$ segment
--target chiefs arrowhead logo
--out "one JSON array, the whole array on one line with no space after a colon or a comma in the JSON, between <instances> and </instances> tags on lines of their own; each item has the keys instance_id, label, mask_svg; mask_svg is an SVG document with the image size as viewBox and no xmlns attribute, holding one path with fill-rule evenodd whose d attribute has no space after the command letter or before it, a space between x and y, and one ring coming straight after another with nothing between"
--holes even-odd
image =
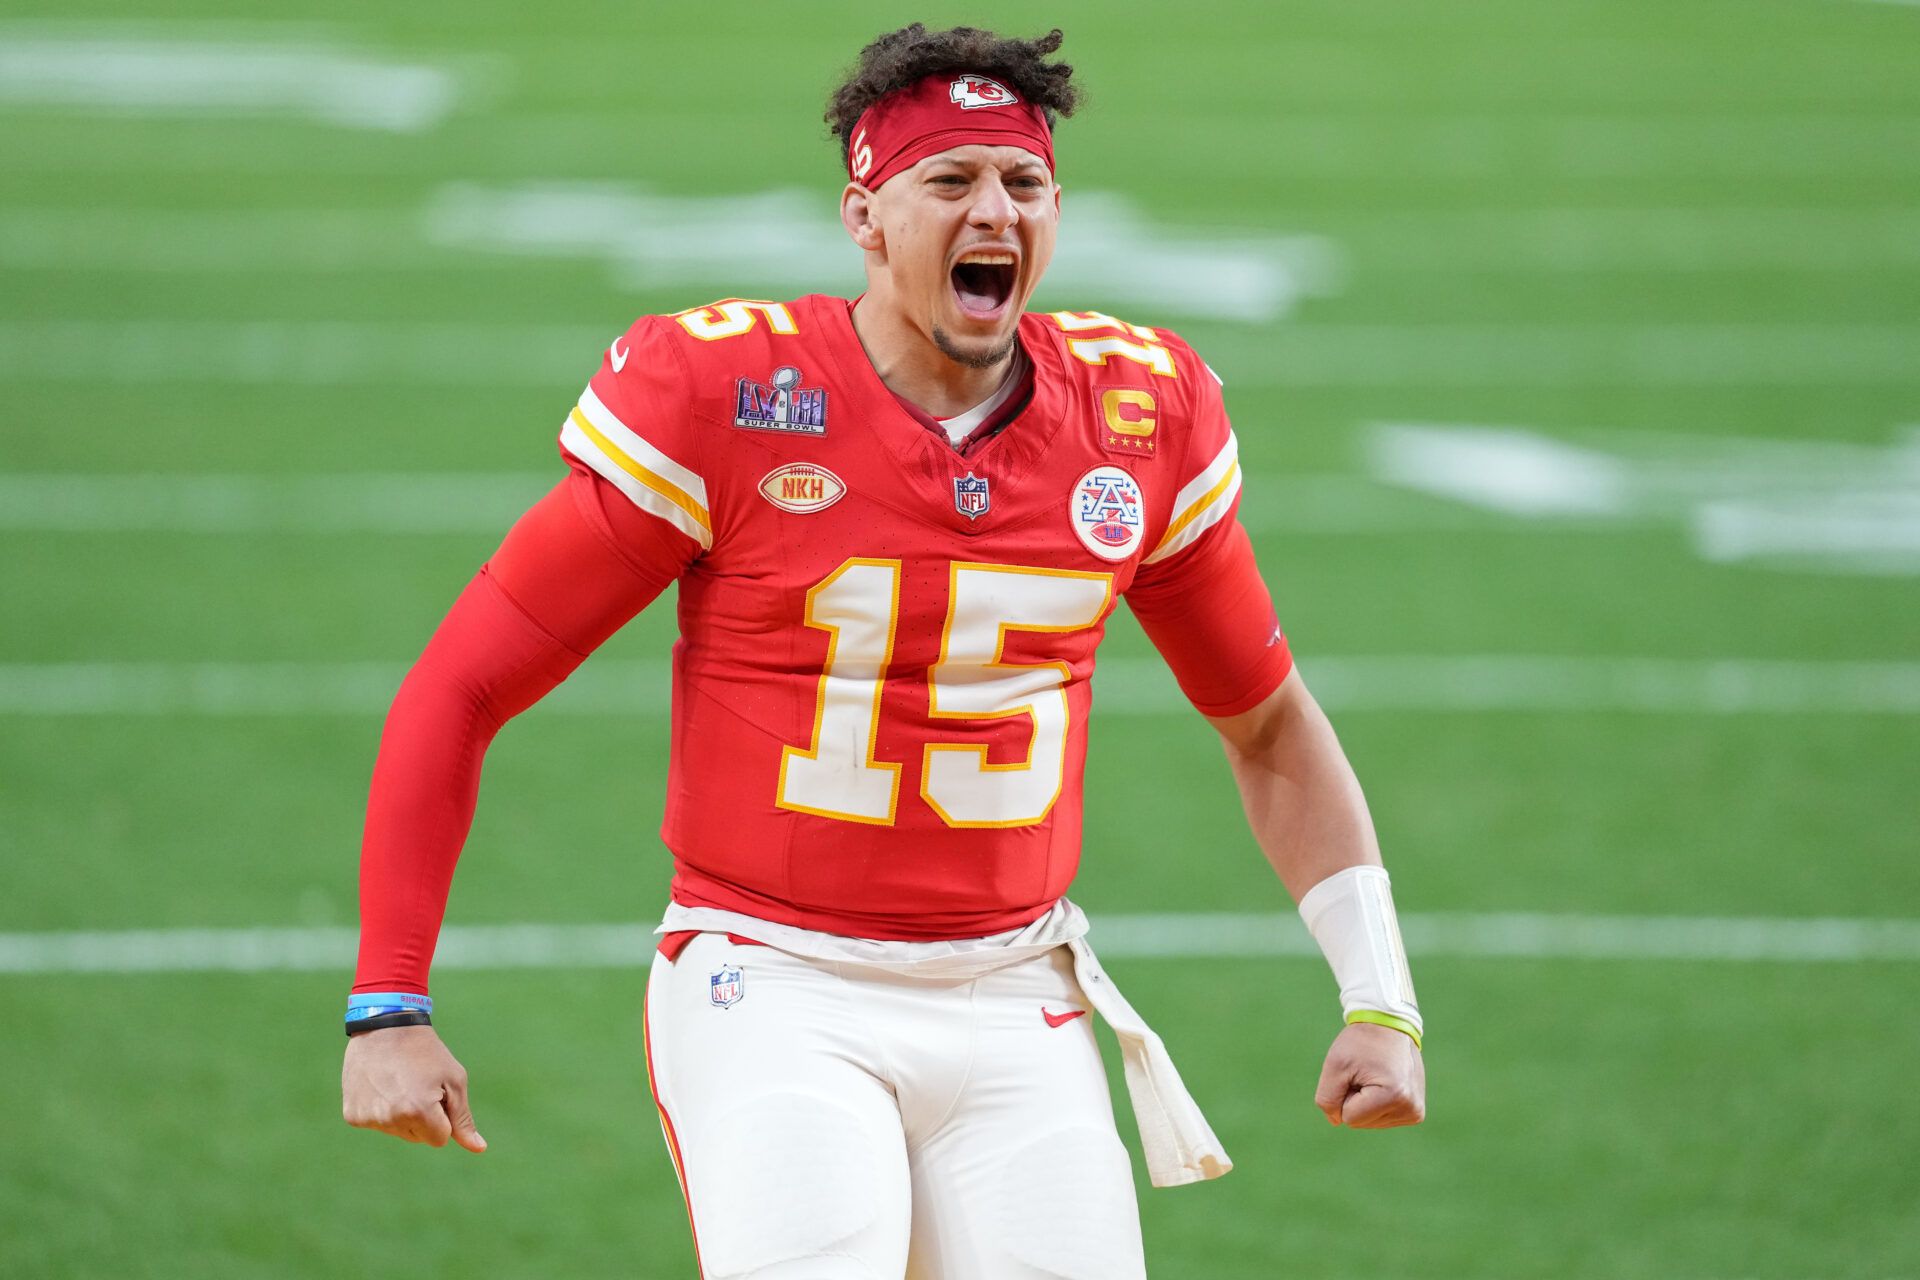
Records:
<instances>
[{"instance_id":1,"label":"chiefs arrowhead logo","mask_svg":"<svg viewBox=\"0 0 1920 1280\"><path fill-rule=\"evenodd\" d=\"M953 80L950 87L950 99L964 110L1011 106L1021 101L1014 92L995 80L980 75L964 75Z\"/></svg>"}]
</instances>

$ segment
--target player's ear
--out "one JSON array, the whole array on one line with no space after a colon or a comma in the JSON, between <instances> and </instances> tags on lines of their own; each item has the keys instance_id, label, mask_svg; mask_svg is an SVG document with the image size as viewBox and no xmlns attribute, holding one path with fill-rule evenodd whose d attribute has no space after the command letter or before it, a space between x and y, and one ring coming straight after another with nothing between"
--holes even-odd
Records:
<instances>
[{"instance_id":1,"label":"player's ear","mask_svg":"<svg viewBox=\"0 0 1920 1280\"><path fill-rule=\"evenodd\" d=\"M841 215L843 225L854 242L866 252L877 252L883 247L884 239L873 212L874 194L860 184L850 182L842 192Z\"/></svg>"}]
</instances>

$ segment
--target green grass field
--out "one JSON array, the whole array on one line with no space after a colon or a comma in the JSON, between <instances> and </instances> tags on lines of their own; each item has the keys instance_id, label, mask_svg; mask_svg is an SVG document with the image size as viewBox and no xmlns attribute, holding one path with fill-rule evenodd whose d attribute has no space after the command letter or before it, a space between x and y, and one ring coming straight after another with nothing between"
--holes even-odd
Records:
<instances>
[{"instance_id":1,"label":"green grass field","mask_svg":"<svg viewBox=\"0 0 1920 1280\"><path fill-rule=\"evenodd\" d=\"M1920 919L1920 591L1920 10L1899 2L1355 3L872 7L343 4L310 21L235 3L13 2L0 35L0 932L352 925L359 821L384 693L516 509L559 473L551 439L604 342L640 313L789 290L714 268L625 272L608 250L508 248L453 216L530 186L682 201L785 189L796 220L830 209L839 185L818 104L864 40L903 20L1063 27L1092 101L1059 135L1065 243L1107 192L1131 201L1144 244L1310 240L1326 268L1295 303L1255 317L1144 303L1117 284L1041 300L1178 328L1225 377L1249 477L1244 512L1309 683L1321 687L1369 794L1404 913ZM1239 1167L1224 1182L1142 1196L1155 1277L1899 1277L1920 1275L1918 957L1830 962L1417 954L1414 969L1429 1022L1430 1122L1413 1132L1331 1130L1310 1099L1338 1002L1318 959L1112 959L1109 968L1168 1041ZM693 1276L693 1250L643 1079L639 969L447 970L434 980L442 1032L469 1068L487 1156L403 1146L338 1122L340 971L0 974L0 1274L8 1277ZM661 909L669 861L658 840L666 717L536 710L500 737L449 915L457 923L649 921ZM1096 717L1081 903L1101 915L1289 909L1247 834L1211 733L1195 715L1147 698ZM1640 466L1622 509L1525 516L1381 482L1383 424L1505 428ZM1406 658L1531 657L1581 680L1622 660L1767 662L1755 693L1532 694L1497 661L1490 692L1424 700L1381 691ZM140 701L190 664L299 685L342 663L382 664L337 703ZM664 607L637 621L594 661L660 662L673 622ZM332 72L281 62L257 84L234 70L262 48L332 51ZM853 249L816 287L858 289ZM404 479L477 473L419 500ZM1124 618L1106 653L1151 654ZM128 47L165 65L100 67Z\"/></svg>"}]
</instances>

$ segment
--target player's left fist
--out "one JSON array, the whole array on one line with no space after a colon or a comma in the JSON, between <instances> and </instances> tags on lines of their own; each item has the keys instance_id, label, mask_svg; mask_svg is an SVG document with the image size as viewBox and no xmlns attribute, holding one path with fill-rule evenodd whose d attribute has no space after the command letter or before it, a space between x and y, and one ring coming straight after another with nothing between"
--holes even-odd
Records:
<instances>
[{"instance_id":1,"label":"player's left fist","mask_svg":"<svg viewBox=\"0 0 1920 1280\"><path fill-rule=\"evenodd\" d=\"M1400 1031L1366 1022L1347 1026L1335 1040L1326 1057L1314 1100L1332 1124L1360 1128L1387 1128L1421 1123L1425 1115L1425 1082L1423 1056L1411 1037Z\"/></svg>"}]
</instances>

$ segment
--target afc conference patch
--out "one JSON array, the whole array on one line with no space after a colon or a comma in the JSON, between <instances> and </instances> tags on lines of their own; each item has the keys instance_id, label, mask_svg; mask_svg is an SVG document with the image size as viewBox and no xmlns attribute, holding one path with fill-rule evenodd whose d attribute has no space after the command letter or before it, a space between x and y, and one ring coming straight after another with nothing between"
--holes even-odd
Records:
<instances>
[{"instance_id":1,"label":"afc conference patch","mask_svg":"<svg viewBox=\"0 0 1920 1280\"><path fill-rule=\"evenodd\" d=\"M1118 562L1129 558L1139 547L1144 532L1144 497L1139 485L1129 473L1118 466L1102 465L1089 470L1078 481L1069 499L1069 516L1076 534L1087 549L1102 559Z\"/></svg>"},{"instance_id":2,"label":"afc conference patch","mask_svg":"<svg viewBox=\"0 0 1920 1280\"><path fill-rule=\"evenodd\" d=\"M825 388L803 388L798 385L803 375L797 367L781 366L773 371L767 384L743 377L737 380L735 425L743 428L820 436L826 434L827 394Z\"/></svg>"},{"instance_id":3,"label":"afc conference patch","mask_svg":"<svg viewBox=\"0 0 1920 1280\"><path fill-rule=\"evenodd\" d=\"M724 967L710 974L710 1003L715 1007L726 1009L739 1002L744 996L744 971L738 967Z\"/></svg>"}]
</instances>

